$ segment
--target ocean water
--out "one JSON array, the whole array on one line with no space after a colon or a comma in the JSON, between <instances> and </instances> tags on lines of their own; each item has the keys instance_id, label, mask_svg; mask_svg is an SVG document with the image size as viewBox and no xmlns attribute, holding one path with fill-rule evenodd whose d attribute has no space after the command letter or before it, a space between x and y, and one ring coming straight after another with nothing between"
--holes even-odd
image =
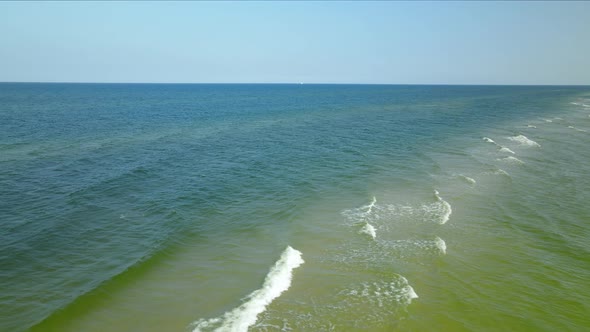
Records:
<instances>
[{"instance_id":1,"label":"ocean water","mask_svg":"<svg viewBox=\"0 0 590 332\"><path fill-rule=\"evenodd\" d=\"M2 84L0 91L0 331L490 331L589 331L590 327L590 87L314 85Z\"/></svg>"}]
</instances>

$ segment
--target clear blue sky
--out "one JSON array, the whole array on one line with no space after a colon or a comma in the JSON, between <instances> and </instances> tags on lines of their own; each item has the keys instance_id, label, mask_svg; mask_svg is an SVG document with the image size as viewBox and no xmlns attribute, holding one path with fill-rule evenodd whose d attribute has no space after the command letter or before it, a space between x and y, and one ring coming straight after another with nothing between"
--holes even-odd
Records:
<instances>
[{"instance_id":1,"label":"clear blue sky","mask_svg":"<svg viewBox=\"0 0 590 332\"><path fill-rule=\"evenodd\" d=\"M336 2L0 2L0 81L75 82L255 82L458 84L590 84L590 2Z\"/></svg>"}]
</instances>

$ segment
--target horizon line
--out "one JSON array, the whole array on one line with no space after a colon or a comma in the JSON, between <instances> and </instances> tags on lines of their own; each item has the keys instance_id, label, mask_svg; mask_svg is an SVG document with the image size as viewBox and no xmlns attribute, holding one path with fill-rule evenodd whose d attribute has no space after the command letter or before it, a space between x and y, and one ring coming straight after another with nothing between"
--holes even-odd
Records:
<instances>
[{"instance_id":1,"label":"horizon line","mask_svg":"<svg viewBox=\"0 0 590 332\"><path fill-rule=\"evenodd\" d=\"M590 85L590 84L542 84L520 83L355 83L347 82L343 83L317 82L310 83L300 82L102 82L80 81L0 81L0 84L129 84L127 85L135 84L139 85L143 84L164 85L373 85L410 86L570 86L585 87Z\"/></svg>"}]
</instances>

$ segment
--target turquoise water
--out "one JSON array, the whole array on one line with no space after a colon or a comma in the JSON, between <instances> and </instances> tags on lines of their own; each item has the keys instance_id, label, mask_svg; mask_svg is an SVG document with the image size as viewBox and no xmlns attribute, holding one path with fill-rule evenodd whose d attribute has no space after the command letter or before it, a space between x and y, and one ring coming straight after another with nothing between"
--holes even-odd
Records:
<instances>
[{"instance_id":1,"label":"turquoise water","mask_svg":"<svg viewBox=\"0 0 590 332\"><path fill-rule=\"evenodd\" d=\"M0 331L6 331L408 331L580 331L590 329L590 243L590 177L590 87L294 85L20 84L0 84Z\"/></svg>"}]
</instances>

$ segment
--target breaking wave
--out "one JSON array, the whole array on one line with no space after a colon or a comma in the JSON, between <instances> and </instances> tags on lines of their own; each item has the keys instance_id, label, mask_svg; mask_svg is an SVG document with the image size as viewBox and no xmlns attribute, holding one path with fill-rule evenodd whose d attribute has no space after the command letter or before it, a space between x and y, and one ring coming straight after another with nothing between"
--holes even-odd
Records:
<instances>
[{"instance_id":1,"label":"breaking wave","mask_svg":"<svg viewBox=\"0 0 590 332\"><path fill-rule=\"evenodd\" d=\"M195 322L193 332L207 331L240 332L247 331L250 326L256 323L258 315L265 311L266 307L275 299L290 287L292 278L292 271L304 263L301 252L298 251L288 246L282 254L280 258L271 269L266 277L262 287L246 297L247 301L238 307L224 314L220 317L209 319L202 319Z\"/></svg>"},{"instance_id":2,"label":"breaking wave","mask_svg":"<svg viewBox=\"0 0 590 332\"><path fill-rule=\"evenodd\" d=\"M502 147L498 150L501 152L513 154L514 154L516 153L509 148L507 147Z\"/></svg>"},{"instance_id":3,"label":"breaking wave","mask_svg":"<svg viewBox=\"0 0 590 332\"><path fill-rule=\"evenodd\" d=\"M507 163L516 164L523 164L525 163L521 160L517 158L512 156L507 156L509 157L501 158L500 158L496 160L502 161Z\"/></svg>"},{"instance_id":4,"label":"breaking wave","mask_svg":"<svg viewBox=\"0 0 590 332\"><path fill-rule=\"evenodd\" d=\"M401 220L406 220L410 219L414 221L431 222L439 224L445 224L449 219L452 212L452 206L440 196L439 192L435 190L434 194L436 202L424 204L418 206L389 204L376 204L376 199L374 198L371 204L358 208L345 210L341 212L351 225L361 225L365 226L370 223L374 225L377 222L384 220L392 221L396 219Z\"/></svg>"},{"instance_id":5,"label":"breaking wave","mask_svg":"<svg viewBox=\"0 0 590 332\"><path fill-rule=\"evenodd\" d=\"M509 140L519 143L521 145L529 146L534 147L540 147L540 145L536 142L530 139L523 135L520 135L516 136L508 137Z\"/></svg>"}]
</instances>

